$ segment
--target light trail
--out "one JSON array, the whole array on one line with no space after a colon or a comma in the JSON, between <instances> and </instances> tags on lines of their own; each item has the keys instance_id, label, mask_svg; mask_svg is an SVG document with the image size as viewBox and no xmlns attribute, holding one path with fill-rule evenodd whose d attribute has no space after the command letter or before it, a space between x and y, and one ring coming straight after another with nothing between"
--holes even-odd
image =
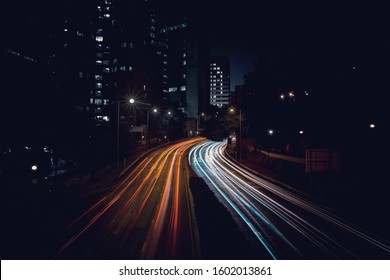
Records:
<instances>
[{"instance_id":1,"label":"light trail","mask_svg":"<svg viewBox=\"0 0 390 280\"><path fill-rule=\"evenodd\" d=\"M91 239L101 240L99 246L82 252L83 256L95 258L104 252L112 256L132 256L136 258L152 259L158 256L165 258L172 258L179 257L184 254L196 254L196 252L186 253L196 248L184 248L184 242L195 244L194 240L186 241L192 237L192 223L188 221L189 217L193 218L191 207L187 205L189 192L182 188L188 187L188 183L184 185L183 160L189 148L203 140L202 138L192 138L160 149L151 153L138 164L134 168L116 187L90 207L63 231L62 235L67 236L66 240L60 248L53 256L53 258L60 258L79 251L79 244L89 243Z\"/></svg>"},{"instance_id":2,"label":"light trail","mask_svg":"<svg viewBox=\"0 0 390 280\"><path fill-rule=\"evenodd\" d=\"M390 257L390 247L387 241L382 240L361 229L322 207L301 196L299 192L294 192L292 188L282 187L263 179L239 165L232 162L224 153L226 143L207 141L194 146L189 153L189 163L196 173L203 178L216 195L225 205L229 209L238 214L237 223L244 223L269 254L271 258L286 258L299 259L306 258L336 259L367 258L367 255L375 258L377 256ZM364 252L359 251L363 245Z\"/></svg>"}]
</instances>

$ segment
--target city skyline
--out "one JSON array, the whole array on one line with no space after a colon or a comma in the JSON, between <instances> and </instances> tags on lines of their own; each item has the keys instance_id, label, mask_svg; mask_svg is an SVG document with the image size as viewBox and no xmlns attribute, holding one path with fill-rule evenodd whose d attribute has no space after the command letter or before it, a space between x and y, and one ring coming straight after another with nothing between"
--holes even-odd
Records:
<instances>
[{"instance_id":1,"label":"city skyline","mask_svg":"<svg viewBox=\"0 0 390 280\"><path fill-rule=\"evenodd\" d=\"M4 30L0 58L2 62L0 116L2 136L0 140L0 182L2 195L4 232L1 239L1 254L4 259L140 259L264 259L388 259L390 254L390 230L386 216L389 211L387 173L389 113L386 96L389 90L390 64L390 21L385 8L374 4L268 2L249 1L103 0L41 2L21 1L6 2L1 25Z\"/></svg>"}]
</instances>

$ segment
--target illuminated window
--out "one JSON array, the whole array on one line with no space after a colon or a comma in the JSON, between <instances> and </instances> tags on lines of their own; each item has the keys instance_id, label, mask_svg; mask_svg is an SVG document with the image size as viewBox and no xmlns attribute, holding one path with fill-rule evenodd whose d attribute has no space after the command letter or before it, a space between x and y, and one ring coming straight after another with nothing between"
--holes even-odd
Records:
<instances>
[{"instance_id":1,"label":"illuminated window","mask_svg":"<svg viewBox=\"0 0 390 280\"><path fill-rule=\"evenodd\" d=\"M98 42L103 42L103 36L96 36L95 40Z\"/></svg>"},{"instance_id":2,"label":"illuminated window","mask_svg":"<svg viewBox=\"0 0 390 280\"><path fill-rule=\"evenodd\" d=\"M170 87L168 90L168 92L176 92L177 91L177 87Z\"/></svg>"},{"instance_id":3,"label":"illuminated window","mask_svg":"<svg viewBox=\"0 0 390 280\"><path fill-rule=\"evenodd\" d=\"M102 63L102 61L100 60L96 60L96 65L101 65Z\"/></svg>"},{"instance_id":4,"label":"illuminated window","mask_svg":"<svg viewBox=\"0 0 390 280\"><path fill-rule=\"evenodd\" d=\"M186 90L186 86L181 86L180 89L181 91L185 91Z\"/></svg>"},{"instance_id":5,"label":"illuminated window","mask_svg":"<svg viewBox=\"0 0 390 280\"><path fill-rule=\"evenodd\" d=\"M100 91L96 91L95 94L95 96L99 97L102 96L102 92Z\"/></svg>"},{"instance_id":6,"label":"illuminated window","mask_svg":"<svg viewBox=\"0 0 390 280\"><path fill-rule=\"evenodd\" d=\"M102 83L96 83L95 86L95 88L100 89L102 88Z\"/></svg>"},{"instance_id":7,"label":"illuminated window","mask_svg":"<svg viewBox=\"0 0 390 280\"><path fill-rule=\"evenodd\" d=\"M103 99L103 105L109 105L109 100L107 99Z\"/></svg>"},{"instance_id":8,"label":"illuminated window","mask_svg":"<svg viewBox=\"0 0 390 280\"><path fill-rule=\"evenodd\" d=\"M120 69L120 71L126 71L126 66L121 66Z\"/></svg>"},{"instance_id":9,"label":"illuminated window","mask_svg":"<svg viewBox=\"0 0 390 280\"><path fill-rule=\"evenodd\" d=\"M186 65L186 60L184 60L183 63L183 65Z\"/></svg>"},{"instance_id":10,"label":"illuminated window","mask_svg":"<svg viewBox=\"0 0 390 280\"><path fill-rule=\"evenodd\" d=\"M106 73L110 73L110 68L103 68L103 72Z\"/></svg>"},{"instance_id":11,"label":"illuminated window","mask_svg":"<svg viewBox=\"0 0 390 280\"><path fill-rule=\"evenodd\" d=\"M186 74L184 74L181 76L185 79L186 78Z\"/></svg>"},{"instance_id":12,"label":"illuminated window","mask_svg":"<svg viewBox=\"0 0 390 280\"><path fill-rule=\"evenodd\" d=\"M104 14L104 18L110 18L110 14Z\"/></svg>"},{"instance_id":13,"label":"illuminated window","mask_svg":"<svg viewBox=\"0 0 390 280\"><path fill-rule=\"evenodd\" d=\"M102 99L95 99L95 105L102 105Z\"/></svg>"},{"instance_id":14,"label":"illuminated window","mask_svg":"<svg viewBox=\"0 0 390 280\"><path fill-rule=\"evenodd\" d=\"M95 75L95 80L103 80L103 79L102 75Z\"/></svg>"}]
</instances>

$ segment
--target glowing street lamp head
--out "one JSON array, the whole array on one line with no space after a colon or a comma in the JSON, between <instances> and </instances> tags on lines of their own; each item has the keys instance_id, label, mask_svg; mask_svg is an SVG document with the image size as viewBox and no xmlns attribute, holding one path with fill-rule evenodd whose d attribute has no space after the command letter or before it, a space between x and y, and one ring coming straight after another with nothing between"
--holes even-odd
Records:
<instances>
[{"instance_id":1,"label":"glowing street lamp head","mask_svg":"<svg viewBox=\"0 0 390 280\"><path fill-rule=\"evenodd\" d=\"M157 113L158 111L157 107L156 109L155 107L153 110L154 113Z\"/></svg>"},{"instance_id":2,"label":"glowing street lamp head","mask_svg":"<svg viewBox=\"0 0 390 280\"><path fill-rule=\"evenodd\" d=\"M269 131L268 129L268 134L271 135L275 134L274 133L274 132L271 128Z\"/></svg>"},{"instance_id":3,"label":"glowing street lamp head","mask_svg":"<svg viewBox=\"0 0 390 280\"><path fill-rule=\"evenodd\" d=\"M134 98L130 98L129 100L130 104L134 104L135 103L135 99Z\"/></svg>"},{"instance_id":4,"label":"glowing street lamp head","mask_svg":"<svg viewBox=\"0 0 390 280\"><path fill-rule=\"evenodd\" d=\"M375 128L375 124L373 123L371 123L369 127L371 128Z\"/></svg>"},{"instance_id":5,"label":"glowing street lamp head","mask_svg":"<svg viewBox=\"0 0 390 280\"><path fill-rule=\"evenodd\" d=\"M31 168L32 171L36 171L38 169L37 166L38 165L32 165Z\"/></svg>"}]
</instances>

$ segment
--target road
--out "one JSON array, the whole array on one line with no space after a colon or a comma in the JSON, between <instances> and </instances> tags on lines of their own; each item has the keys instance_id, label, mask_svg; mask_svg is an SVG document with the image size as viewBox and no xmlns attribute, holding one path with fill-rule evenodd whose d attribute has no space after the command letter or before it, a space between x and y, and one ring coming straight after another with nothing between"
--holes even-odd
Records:
<instances>
[{"instance_id":1,"label":"road","mask_svg":"<svg viewBox=\"0 0 390 280\"><path fill-rule=\"evenodd\" d=\"M390 245L388 241L383 240L343 219L332 210L315 202L308 196L295 190L289 186L272 183L234 162L224 153L226 142L217 142L207 141L198 144L191 149L189 157L189 163L198 176L202 177L220 201L224 204L247 237L258 249L267 253L269 259L390 259ZM383 223L388 222L384 218Z\"/></svg>"},{"instance_id":2,"label":"road","mask_svg":"<svg viewBox=\"0 0 390 280\"><path fill-rule=\"evenodd\" d=\"M199 258L199 251L197 237L197 231L189 188L189 172L187 158L189 148L204 140L200 138L193 138L155 150L150 153L137 164L119 183L111 187L94 203L82 214L66 227L57 240L57 248L51 258L55 259L194 259Z\"/></svg>"}]
</instances>

